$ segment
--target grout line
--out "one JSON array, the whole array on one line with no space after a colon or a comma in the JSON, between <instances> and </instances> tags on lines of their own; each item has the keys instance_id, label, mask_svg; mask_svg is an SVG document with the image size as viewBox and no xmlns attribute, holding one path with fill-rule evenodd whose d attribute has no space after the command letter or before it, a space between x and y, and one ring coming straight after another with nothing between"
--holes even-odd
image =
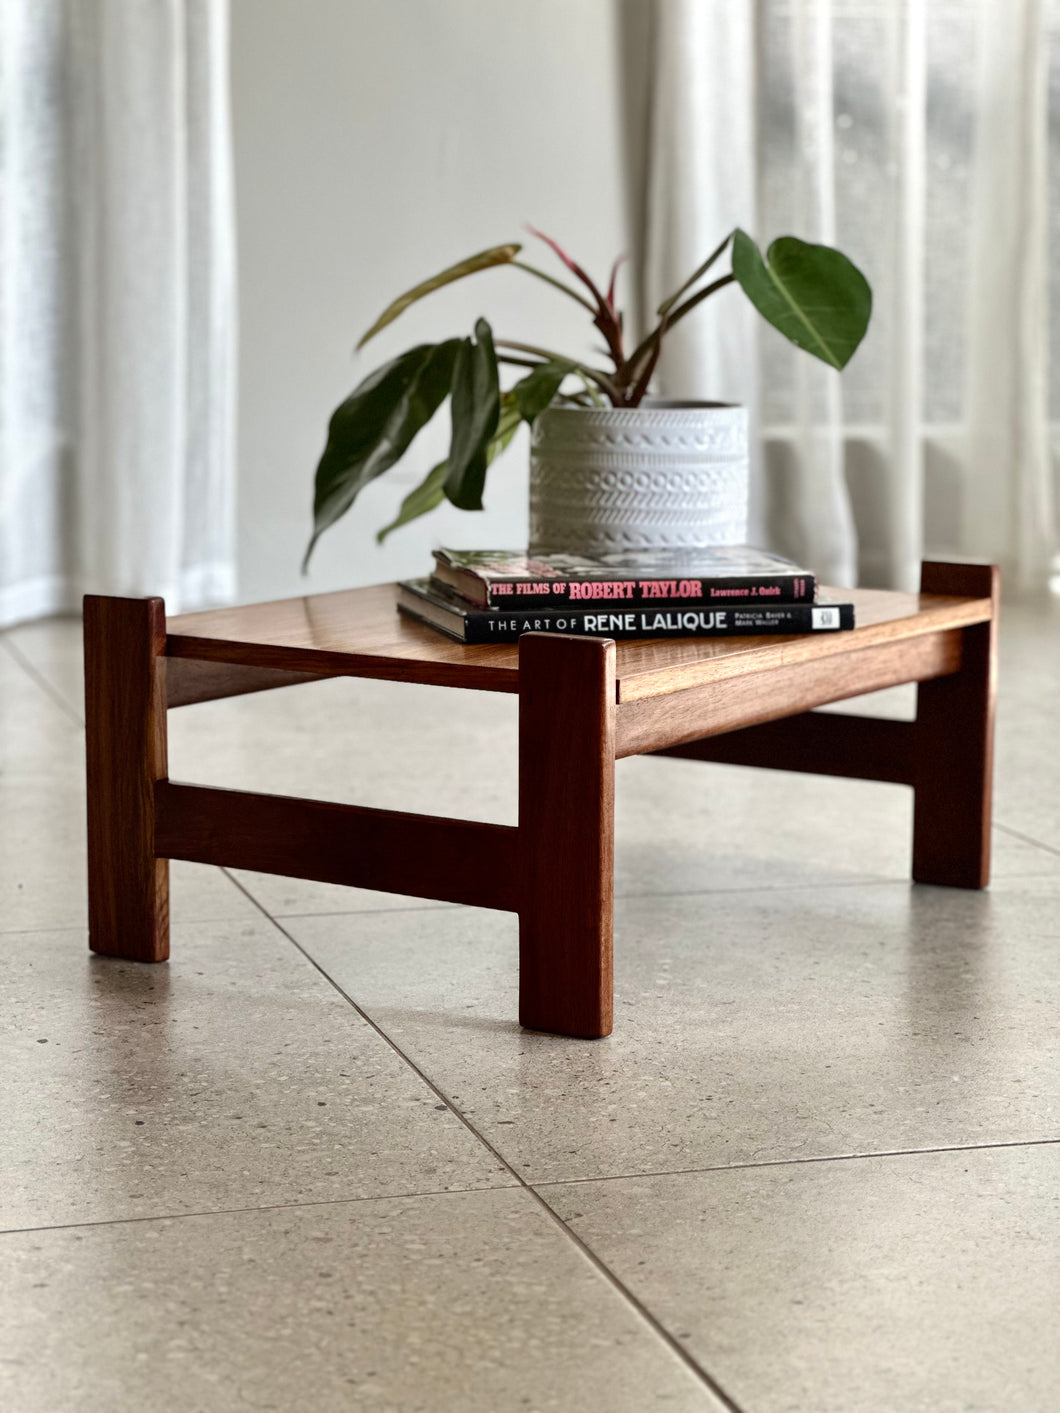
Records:
<instances>
[{"instance_id":1,"label":"grout line","mask_svg":"<svg viewBox=\"0 0 1060 1413\"><path fill-rule=\"evenodd\" d=\"M657 892L615 893L615 902L722 896L818 890L877 887L913 886L908 878L894 879L881 876L828 882L789 883L773 885ZM270 913L263 903L223 865L203 864L195 867L215 868L227 877L252 904L273 922L369 916L388 916L422 912L445 913L476 911L471 905L440 903L433 905L386 908L356 908L294 913ZM85 932L87 922L32 927L0 928L0 937L68 932ZM215 917L200 917L175 920L174 927L241 920L236 917L219 916ZM1003 826L995 826L1049 852L1060 856L1060 850L1031 839ZM997 881L1024 878L1051 877L1051 874L1009 874L997 875Z\"/></svg>"},{"instance_id":2,"label":"grout line","mask_svg":"<svg viewBox=\"0 0 1060 1413\"><path fill-rule=\"evenodd\" d=\"M83 935L88 931L87 920L77 924L62 924L54 926L18 928L0 928L0 938L30 935L43 935L51 933L77 933Z\"/></svg>"},{"instance_id":3,"label":"grout line","mask_svg":"<svg viewBox=\"0 0 1060 1413\"><path fill-rule=\"evenodd\" d=\"M995 822L993 827L1014 837L1024 842L1060 857L1060 849L1006 825Z\"/></svg>"},{"instance_id":4,"label":"grout line","mask_svg":"<svg viewBox=\"0 0 1060 1413\"><path fill-rule=\"evenodd\" d=\"M621 1174L610 1174L581 1178L540 1180L536 1185L542 1187L578 1185L598 1182L627 1181L662 1177L717 1173L799 1165L869 1160L873 1159L948 1153L989 1151L1001 1149L1037 1147L1060 1145L1060 1138L1012 1140L978 1144L959 1144L944 1146L834 1154L715 1165L683 1169L669 1169Z\"/></svg>"},{"instance_id":5,"label":"grout line","mask_svg":"<svg viewBox=\"0 0 1060 1413\"><path fill-rule=\"evenodd\" d=\"M351 908L293 913L276 912L268 914L272 920L285 918L292 920L315 918L391 914L427 911L434 912L465 911L464 905L439 902L433 905L390 908L386 907L364 908ZM223 869L224 865L217 865Z\"/></svg>"},{"instance_id":6,"label":"grout line","mask_svg":"<svg viewBox=\"0 0 1060 1413\"><path fill-rule=\"evenodd\" d=\"M673 897L727 896L748 893L756 894L843 888L859 888L904 885L909 886L912 880L906 877L866 876L861 878L811 881L803 882L794 881L777 884L750 884L740 887L732 887L626 893L615 892L614 902L628 900L661 899Z\"/></svg>"},{"instance_id":7,"label":"grout line","mask_svg":"<svg viewBox=\"0 0 1060 1413\"><path fill-rule=\"evenodd\" d=\"M743 1413L739 1406L724 1389L586 1243L552 1208L536 1190L470 1121L451 1099L426 1073L377 1023L284 927L247 893L265 916L393 1051L454 1114L463 1125L491 1154L557 1227L570 1239L599 1274L627 1301L678 1359L703 1383L729 1413ZM242 887L238 880L228 874L237 887Z\"/></svg>"},{"instance_id":8,"label":"grout line","mask_svg":"<svg viewBox=\"0 0 1060 1413\"><path fill-rule=\"evenodd\" d=\"M614 898L615 902L636 900L739 895L747 893L777 892L822 889L910 885L910 879L882 876L868 876L851 880L836 880L829 882L795 882L764 886L752 884L740 887L638 892L629 893L616 891ZM382 915L422 911L439 912L475 911L474 905L439 903L434 905L393 908L350 908L292 913L278 912L267 914L274 921L285 919L294 921L306 919ZM254 898L255 903L265 911L264 905ZM253 898L253 893L247 888L247 895Z\"/></svg>"},{"instance_id":9,"label":"grout line","mask_svg":"<svg viewBox=\"0 0 1060 1413\"><path fill-rule=\"evenodd\" d=\"M17 663L46 694L65 716L71 719L83 729L84 721L82 717L59 692L48 679L16 645L6 634L0 637L0 642Z\"/></svg>"},{"instance_id":10,"label":"grout line","mask_svg":"<svg viewBox=\"0 0 1060 1413\"><path fill-rule=\"evenodd\" d=\"M614 902L693 897L734 896L750 893L754 894L853 888L913 887L913 880L907 876L867 875L850 879L814 880L804 882L792 881L775 884L748 884L744 886L693 889L627 892L615 890ZM446 912L476 910L470 905L440 903L431 905L396 908L350 908L290 913L267 913L272 920L286 919L294 921L306 919L380 915L425 911ZM1060 850L1024 835L1003 825L993 826L1059 856ZM1050 875L1003 873L995 876L997 881ZM256 904L266 910L254 897ZM247 888L248 896L253 896Z\"/></svg>"},{"instance_id":11,"label":"grout line","mask_svg":"<svg viewBox=\"0 0 1060 1413\"><path fill-rule=\"evenodd\" d=\"M366 1202L407 1200L435 1196L458 1196L463 1194L494 1191L511 1192L516 1184L508 1183L503 1185L488 1185L479 1187L442 1189L399 1193L368 1194L359 1196L333 1199L320 1199L303 1202L286 1202L234 1208L213 1208L193 1211L156 1213L136 1216L50 1224L39 1226L0 1229L0 1237L41 1232L90 1229L120 1225L132 1225L158 1221L178 1221L188 1218L208 1217L350 1205Z\"/></svg>"},{"instance_id":12,"label":"grout line","mask_svg":"<svg viewBox=\"0 0 1060 1413\"><path fill-rule=\"evenodd\" d=\"M45 935L55 933L78 933L83 935L88 932L87 916L81 923L63 923L52 926L9 928L0 926L0 938L30 935ZM215 916L183 917L171 921L171 928L178 929L223 923L238 923L246 919L246 914L234 915L219 914ZM225 870L220 865L205 864L197 866L209 869L215 869L224 874ZM227 881L232 881L229 875L225 874ZM111 958L111 960L122 960L122 958Z\"/></svg>"}]
</instances>

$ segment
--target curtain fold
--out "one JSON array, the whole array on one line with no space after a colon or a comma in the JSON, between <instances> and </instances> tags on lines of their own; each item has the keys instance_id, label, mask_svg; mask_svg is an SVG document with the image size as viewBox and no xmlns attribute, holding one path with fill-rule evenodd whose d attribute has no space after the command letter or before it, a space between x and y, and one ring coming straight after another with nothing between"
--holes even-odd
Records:
<instances>
[{"instance_id":1,"label":"curtain fold","mask_svg":"<svg viewBox=\"0 0 1060 1413\"><path fill-rule=\"evenodd\" d=\"M968 492L962 503L963 535L993 557L1015 556L1021 582L1031 585L1045 577L1055 545L1048 415L1049 305L1048 298L1047 35L1042 0L1010 0L1003 8L980 0L976 103L980 115L972 210L966 338L969 352L966 396Z\"/></svg>"},{"instance_id":2,"label":"curtain fold","mask_svg":"<svg viewBox=\"0 0 1060 1413\"><path fill-rule=\"evenodd\" d=\"M778 475L796 479L796 495L789 490L783 502L786 514L796 513L794 530L805 557L830 583L851 584L856 580L857 535L844 476L843 415L842 383L836 372L814 359L802 358L793 361L791 455L777 464L777 446L771 441L767 462L773 482ZM807 241L836 245L836 202L833 127L833 33L831 8L811 0L791 0L790 45L791 73L801 78L801 89L793 106L792 229Z\"/></svg>"},{"instance_id":3,"label":"curtain fold","mask_svg":"<svg viewBox=\"0 0 1060 1413\"><path fill-rule=\"evenodd\" d=\"M1048 241L1052 171L1049 161L1050 0L731 0L725 3L655 0L654 124L649 155L647 289L688 273L733 225L744 225L764 244L783 233L839 246L866 272L874 291L874 319L864 345L841 375L794 350L759 320L750 331L734 311L739 295L731 290L697 316L708 326L673 340L659 365L665 392L750 402L760 443L753 469L753 525L761 540L808 563L833 582L915 587L920 559L929 553L995 559L1023 585L1044 585L1059 540L1050 449L1050 400L1060 407L1060 380L1050 376ZM731 33L752 36L734 62ZM703 107L728 119L704 122ZM731 168L743 160L748 171L734 179Z\"/></svg>"},{"instance_id":4,"label":"curtain fold","mask_svg":"<svg viewBox=\"0 0 1060 1413\"><path fill-rule=\"evenodd\" d=\"M753 225L756 202L755 123L755 32L752 0L672 0L656 9L655 62L651 120L652 130L646 232L645 305L650 312L674 292L734 225ZM703 317L685 319L668 335L657 371L660 390L667 396L747 403L753 400L755 322L735 291L725 290ZM728 76L725 86L704 81L706 67Z\"/></svg>"},{"instance_id":5,"label":"curtain fold","mask_svg":"<svg viewBox=\"0 0 1060 1413\"><path fill-rule=\"evenodd\" d=\"M234 233L227 76L227 10L224 0L77 0L3 0L0 11L3 69L0 188L4 213L0 265L0 624L78 607L83 592L165 596L171 611L226 600L235 590L233 529L235 328Z\"/></svg>"}]
</instances>

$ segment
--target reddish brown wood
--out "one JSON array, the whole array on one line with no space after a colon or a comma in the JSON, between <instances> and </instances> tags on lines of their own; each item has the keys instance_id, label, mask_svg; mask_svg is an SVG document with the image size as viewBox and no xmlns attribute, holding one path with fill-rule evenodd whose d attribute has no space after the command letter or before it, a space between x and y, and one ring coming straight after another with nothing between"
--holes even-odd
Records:
<instances>
[{"instance_id":1,"label":"reddish brown wood","mask_svg":"<svg viewBox=\"0 0 1060 1413\"><path fill-rule=\"evenodd\" d=\"M873 589L831 589L824 592L833 598L851 601L855 609L856 629L842 632L815 632L791 635L647 640L619 643L617 657L618 701L622 705L644 697L676 694L732 676L760 676L804 662L820 663L826 676L837 668L826 660L859 654L868 648L891 644L987 620L991 613L990 599L908 594Z\"/></svg>"},{"instance_id":2,"label":"reddish brown wood","mask_svg":"<svg viewBox=\"0 0 1060 1413\"><path fill-rule=\"evenodd\" d=\"M996 694L999 573L995 566L923 563L921 584L923 592L990 597L994 613L988 621L962 629L963 647L960 670L952 676L920 684L915 731L914 780L913 878L920 882L979 889L989 883L995 698Z\"/></svg>"},{"instance_id":3,"label":"reddish brown wood","mask_svg":"<svg viewBox=\"0 0 1060 1413\"><path fill-rule=\"evenodd\" d=\"M598 1037L611 1031L614 759L647 751L909 783L916 789L914 876L924 881L981 887L988 875L997 584L993 569L927 564L920 597L853 590L859 627L849 634L760 639L642 641L622 644L549 634L527 634L518 646L467 647L396 615L393 585L188 616L166 627L162 602L89 598L85 608L91 946L102 952L157 961L168 954L167 857L178 857L520 912L521 1021L529 1027L575 1036ZM172 670L168 704L175 705L344 674L520 693L520 824L510 828L169 783L166 778L166 665ZM922 683L916 724L811 714L814 707L906 680Z\"/></svg>"},{"instance_id":4,"label":"reddish brown wood","mask_svg":"<svg viewBox=\"0 0 1060 1413\"><path fill-rule=\"evenodd\" d=\"M614 795L615 644L611 641L534 633L520 639L519 851L522 867L520 918L520 1022L528 1028L594 1039L609 1034L612 1027L612 970Z\"/></svg>"},{"instance_id":5,"label":"reddish brown wood","mask_svg":"<svg viewBox=\"0 0 1060 1413\"><path fill-rule=\"evenodd\" d=\"M169 657L167 661L167 706L171 708L320 680L318 674L259 667L248 667L223 662L201 661L179 657Z\"/></svg>"},{"instance_id":6,"label":"reddish brown wood","mask_svg":"<svg viewBox=\"0 0 1060 1413\"><path fill-rule=\"evenodd\" d=\"M914 728L911 722L827 712L811 712L667 748L654 754L789 771L906 784L913 784L913 750Z\"/></svg>"},{"instance_id":7,"label":"reddish brown wood","mask_svg":"<svg viewBox=\"0 0 1060 1413\"><path fill-rule=\"evenodd\" d=\"M156 788L157 815L156 846L167 857L423 897L515 912L519 905L516 834L513 827L374 809L328 802L187 785L162 780Z\"/></svg>"},{"instance_id":8,"label":"reddish brown wood","mask_svg":"<svg viewBox=\"0 0 1060 1413\"><path fill-rule=\"evenodd\" d=\"M955 672L960 663L961 629L950 629L866 647L818 660L805 660L761 674L748 672L661 697L641 698L619 704L617 718L617 757L648 753L705 737L790 716L824 704L908 681L920 681ZM824 636L837 638L849 636L835 632Z\"/></svg>"},{"instance_id":9,"label":"reddish brown wood","mask_svg":"<svg viewBox=\"0 0 1060 1413\"><path fill-rule=\"evenodd\" d=\"M170 656L327 676L351 676L510 692L518 691L518 645L466 645L396 611L397 585L387 584L185 615L170 621L167 651Z\"/></svg>"},{"instance_id":10,"label":"reddish brown wood","mask_svg":"<svg viewBox=\"0 0 1060 1413\"><path fill-rule=\"evenodd\" d=\"M396 585L382 585L186 615L170 621L167 651L171 657L309 673L318 676L348 675L508 692L518 691L518 645L465 645L396 612ZM858 627L853 632L741 638L639 640L618 644L616 664L617 698L622 704L646 697L671 695L732 676L761 675L802 662L815 662L984 620L990 616L990 600L905 594L863 589L834 591L854 602Z\"/></svg>"},{"instance_id":11,"label":"reddish brown wood","mask_svg":"<svg viewBox=\"0 0 1060 1413\"><path fill-rule=\"evenodd\" d=\"M90 948L99 953L142 961L159 962L168 957L168 862L154 856L155 783L166 776L165 649L166 626L163 600L156 598L137 600L86 595L84 607L89 927Z\"/></svg>"}]
</instances>

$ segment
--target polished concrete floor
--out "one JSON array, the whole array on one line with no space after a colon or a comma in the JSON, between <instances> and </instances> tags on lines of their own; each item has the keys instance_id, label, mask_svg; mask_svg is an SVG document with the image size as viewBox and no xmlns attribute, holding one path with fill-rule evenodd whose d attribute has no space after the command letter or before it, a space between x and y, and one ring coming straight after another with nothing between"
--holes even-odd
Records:
<instances>
[{"instance_id":1,"label":"polished concrete floor","mask_svg":"<svg viewBox=\"0 0 1060 1413\"><path fill-rule=\"evenodd\" d=\"M1053 1413L1060 1405L1060 756L1060 603L1005 606L993 886L983 894L909 885L910 796L903 788L643 758L619 763L615 1034L597 1043L520 1032L516 1020L516 923L507 915L269 877L174 865L172 962L155 968L90 957L86 949L79 627L69 620L27 626L0 636L0 1064L0 1406L17 1413L208 1413L246 1408L294 1413L506 1413L732 1409L756 1413ZM380 683L336 681L182 709L170 716L172 777L514 823L516 703L508 698ZM858 708L904 715L913 702L902 690Z\"/></svg>"}]
</instances>

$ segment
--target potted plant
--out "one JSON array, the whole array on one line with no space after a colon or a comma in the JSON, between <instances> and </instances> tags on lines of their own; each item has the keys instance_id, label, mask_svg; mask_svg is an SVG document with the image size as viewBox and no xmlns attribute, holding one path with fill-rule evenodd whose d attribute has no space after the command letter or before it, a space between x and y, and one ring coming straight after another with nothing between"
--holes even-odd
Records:
<instances>
[{"instance_id":1,"label":"potted plant","mask_svg":"<svg viewBox=\"0 0 1060 1413\"><path fill-rule=\"evenodd\" d=\"M449 453L403 501L396 519L377 533L379 539L446 500L463 509L480 510L487 469L494 457L506 448L522 421L531 425L531 547L588 553L627 548L742 542L746 538L747 434L745 409L708 403L664 404L647 400L651 381L666 333L718 290L736 281L761 315L798 347L840 370L848 363L866 331L871 312L871 290L863 275L840 251L787 236L773 241L764 256L749 235L737 228L658 309L653 328L629 351L615 295L618 260L605 291L550 238L541 235L579 287L521 260L517 243L496 246L449 267L392 302L360 340L358 349L421 298L457 280L490 268L510 266L546 283L583 306L607 347L607 367L533 344L496 338L484 317L477 320L473 336L416 346L369 374L331 416L326 446L316 469L313 530L303 569L321 533L346 513L364 486L396 464L448 396L452 426ZM521 370L518 382L502 391L500 366ZM730 270L704 282L731 245Z\"/></svg>"}]
</instances>

